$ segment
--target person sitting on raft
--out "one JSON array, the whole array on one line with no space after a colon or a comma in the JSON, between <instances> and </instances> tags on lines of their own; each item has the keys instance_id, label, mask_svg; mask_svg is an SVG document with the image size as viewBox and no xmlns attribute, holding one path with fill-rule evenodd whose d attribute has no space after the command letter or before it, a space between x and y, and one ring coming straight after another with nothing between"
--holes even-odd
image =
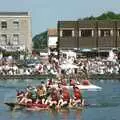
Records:
<instances>
[{"instance_id":1,"label":"person sitting on raft","mask_svg":"<svg viewBox=\"0 0 120 120\"><path fill-rule=\"evenodd\" d=\"M69 90L67 88L63 88L63 90L61 92L61 97L58 103L58 107L61 107L68 106L70 101L70 97Z\"/></svg>"},{"instance_id":2,"label":"person sitting on raft","mask_svg":"<svg viewBox=\"0 0 120 120\"><path fill-rule=\"evenodd\" d=\"M48 97L48 102L51 108L53 105L57 105L58 103L58 94L56 89L54 87L51 92L51 95L49 99Z\"/></svg>"},{"instance_id":3,"label":"person sitting on raft","mask_svg":"<svg viewBox=\"0 0 120 120\"><path fill-rule=\"evenodd\" d=\"M18 103L21 101L25 94L23 91L17 91L16 98Z\"/></svg>"},{"instance_id":4,"label":"person sitting on raft","mask_svg":"<svg viewBox=\"0 0 120 120\"><path fill-rule=\"evenodd\" d=\"M43 80L42 82L41 80L41 85L43 88L45 94L47 90L46 88L46 85Z\"/></svg>"},{"instance_id":5,"label":"person sitting on raft","mask_svg":"<svg viewBox=\"0 0 120 120\"><path fill-rule=\"evenodd\" d=\"M17 101L19 104L23 104L32 103L31 94L30 92L25 92L27 93L21 92L19 93L17 93Z\"/></svg>"},{"instance_id":6,"label":"person sitting on raft","mask_svg":"<svg viewBox=\"0 0 120 120\"><path fill-rule=\"evenodd\" d=\"M42 85L38 85L40 86L37 86L37 96L36 103L44 104L45 100L45 91Z\"/></svg>"},{"instance_id":7,"label":"person sitting on raft","mask_svg":"<svg viewBox=\"0 0 120 120\"><path fill-rule=\"evenodd\" d=\"M84 101L82 95L82 94L79 88L75 86L73 86L73 91L74 95L72 103L73 102L72 106L73 105L74 106L79 105L84 106Z\"/></svg>"},{"instance_id":8,"label":"person sitting on raft","mask_svg":"<svg viewBox=\"0 0 120 120\"><path fill-rule=\"evenodd\" d=\"M36 87L30 87L32 86L28 87L30 86L27 87L27 92L30 93L31 93L32 104L33 103L35 103L37 98L37 91Z\"/></svg>"}]
</instances>

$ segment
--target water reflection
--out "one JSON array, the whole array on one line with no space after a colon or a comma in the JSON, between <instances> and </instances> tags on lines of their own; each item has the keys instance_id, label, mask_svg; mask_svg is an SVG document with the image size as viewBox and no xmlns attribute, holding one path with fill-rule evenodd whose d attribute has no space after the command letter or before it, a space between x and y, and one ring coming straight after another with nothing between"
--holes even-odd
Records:
<instances>
[{"instance_id":1,"label":"water reflection","mask_svg":"<svg viewBox=\"0 0 120 120\"><path fill-rule=\"evenodd\" d=\"M58 120L59 116L57 111L53 110L55 111L49 111L50 117L49 119L52 120Z\"/></svg>"},{"instance_id":2,"label":"water reflection","mask_svg":"<svg viewBox=\"0 0 120 120\"><path fill-rule=\"evenodd\" d=\"M49 117L49 120L83 120L82 116L82 112L83 110L78 109L80 110L73 110L63 109L65 110L54 111L50 111L48 112L48 116L46 118L48 119ZM43 119L42 118L42 120L43 120Z\"/></svg>"},{"instance_id":3,"label":"water reflection","mask_svg":"<svg viewBox=\"0 0 120 120\"><path fill-rule=\"evenodd\" d=\"M70 114L69 110L62 110L60 111L61 113L61 120L69 120L69 114Z\"/></svg>"},{"instance_id":4,"label":"water reflection","mask_svg":"<svg viewBox=\"0 0 120 120\"><path fill-rule=\"evenodd\" d=\"M75 112L76 120L82 120L81 112L83 111L80 110L78 110Z\"/></svg>"}]
</instances>

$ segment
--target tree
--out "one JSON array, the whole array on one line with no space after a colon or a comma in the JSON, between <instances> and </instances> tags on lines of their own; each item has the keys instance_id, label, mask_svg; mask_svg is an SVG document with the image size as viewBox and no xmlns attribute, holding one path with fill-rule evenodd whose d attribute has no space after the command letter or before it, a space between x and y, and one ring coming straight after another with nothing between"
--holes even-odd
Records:
<instances>
[{"instance_id":1,"label":"tree","mask_svg":"<svg viewBox=\"0 0 120 120\"><path fill-rule=\"evenodd\" d=\"M44 32L43 32L39 34L34 36L32 40L33 42L33 48L37 50L39 50L47 48L47 36L48 32L46 31Z\"/></svg>"},{"instance_id":2,"label":"tree","mask_svg":"<svg viewBox=\"0 0 120 120\"><path fill-rule=\"evenodd\" d=\"M117 14L113 12L109 11L105 13L104 13L99 16L96 17L92 16L83 18L83 20L116 20L120 20L120 14ZM81 18L77 20L82 20Z\"/></svg>"}]
</instances>

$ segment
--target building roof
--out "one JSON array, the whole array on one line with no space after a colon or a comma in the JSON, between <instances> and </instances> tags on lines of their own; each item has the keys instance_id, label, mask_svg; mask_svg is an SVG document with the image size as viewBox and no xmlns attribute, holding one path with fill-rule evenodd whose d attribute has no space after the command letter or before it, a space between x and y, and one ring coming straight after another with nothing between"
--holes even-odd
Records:
<instances>
[{"instance_id":1,"label":"building roof","mask_svg":"<svg viewBox=\"0 0 120 120\"><path fill-rule=\"evenodd\" d=\"M0 12L0 16L28 16L29 14L29 12Z\"/></svg>"},{"instance_id":2,"label":"building roof","mask_svg":"<svg viewBox=\"0 0 120 120\"><path fill-rule=\"evenodd\" d=\"M48 29L48 36L57 36L57 29L55 28L53 29Z\"/></svg>"}]
</instances>

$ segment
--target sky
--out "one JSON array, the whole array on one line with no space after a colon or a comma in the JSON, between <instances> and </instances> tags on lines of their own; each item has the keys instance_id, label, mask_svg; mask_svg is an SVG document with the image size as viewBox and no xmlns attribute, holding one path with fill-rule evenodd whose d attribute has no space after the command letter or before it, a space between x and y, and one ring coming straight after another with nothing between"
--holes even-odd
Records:
<instances>
[{"instance_id":1,"label":"sky","mask_svg":"<svg viewBox=\"0 0 120 120\"><path fill-rule=\"evenodd\" d=\"M82 18L92 16L98 16L105 12L111 11L116 13L120 13L120 0L0 0L0 11L18 11L16 12L23 11L21 12L27 11L31 12L32 18L32 37L35 36L35 35L45 31L49 28L57 28L57 21L60 20L77 20L78 18Z\"/></svg>"}]
</instances>

